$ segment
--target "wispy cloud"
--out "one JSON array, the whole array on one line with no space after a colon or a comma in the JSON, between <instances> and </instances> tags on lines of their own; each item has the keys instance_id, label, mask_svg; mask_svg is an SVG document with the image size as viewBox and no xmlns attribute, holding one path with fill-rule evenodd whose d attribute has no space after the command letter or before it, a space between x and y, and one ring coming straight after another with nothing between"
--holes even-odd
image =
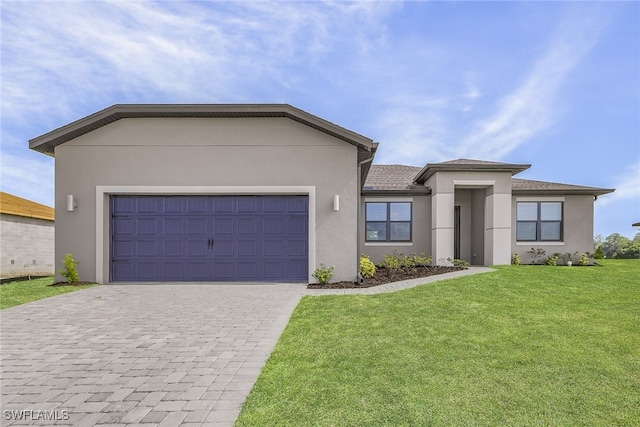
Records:
<instances>
[{"instance_id":1,"label":"wispy cloud","mask_svg":"<svg viewBox=\"0 0 640 427\"><path fill-rule=\"evenodd\" d=\"M514 91L501 99L495 112L487 118L477 121L472 131L455 150L456 156L495 159L501 159L521 145L552 125L561 113L555 105L562 87L575 67L597 42L605 25L600 10L589 10L588 13L582 13L572 16L561 23L545 54L537 60L528 75Z\"/></svg>"},{"instance_id":2,"label":"wispy cloud","mask_svg":"<svg viewBox=\"0 0 640 427\"><path fill-rule=\"evenodd\" d=\"M638 210L636 214L640 213L640 159L634 163L630 165L619 174L615 178L614 184L615 192L605 196L598 200L598 205L605 206L618 201L634 199L637 201L636 206Z\"/></svg>"}]
</instances>

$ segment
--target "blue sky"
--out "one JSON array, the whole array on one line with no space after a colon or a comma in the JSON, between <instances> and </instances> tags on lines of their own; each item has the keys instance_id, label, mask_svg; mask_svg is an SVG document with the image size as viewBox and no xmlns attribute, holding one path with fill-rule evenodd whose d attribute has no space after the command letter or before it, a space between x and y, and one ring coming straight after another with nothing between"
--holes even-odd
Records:
<instances>
[{"instance_id":1,"label":"blue sky","mask_svg":"<svg viewBox=\"0 0 640 427\"><path fill-rule=\"evenodd\" d=\"M533 164L532 168L518 177L617 189L615 193L599 198L596 204L595 234L636 234L630 223L640 221L640 3L636 2L287 2L248 2L20 1L1 1L1 190L52 206L54 160L28 149L28 140L116 103L288 103L380 142L376 163L414 165L463 158Z\"/></svg>"}]
</instances>

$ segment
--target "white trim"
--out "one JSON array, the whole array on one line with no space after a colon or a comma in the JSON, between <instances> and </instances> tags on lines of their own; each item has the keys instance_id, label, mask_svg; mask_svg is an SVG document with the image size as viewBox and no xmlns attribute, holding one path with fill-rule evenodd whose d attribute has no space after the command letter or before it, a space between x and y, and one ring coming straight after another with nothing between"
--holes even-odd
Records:
<instances>
[{"instance_id":1,"label":"white trim","mask_svg":"<svg viewBox=\"0 0 640 427\"><path fill-rule=\"evenodd\" d=\"M413 242L365 242L364 246L378 246L382 247L399 246L413 246Z\"/></svg>"},{"instance_id":2,"label":"white trim","mask_svg":"<svg viewBox=\"0 0 640 427\"><path fill-rule=\"evenodd\" d=\"M458 180L454 179L452 183L456 186L468 186L479 187L494 186L496 181L494 180Z\"/></svg>"},{"instance_id":3,"label":"white trim","mask_svg":"<svg viewBox=\"0 0 640 427\"><path fill-rule=\"evenodd\" d=\"M266 194L279 195L307 195L309 199L308 226L308 279L310 284L312 280L312 274L316 268L316 186L155 186L97 185L96 191L96 283L109 283L109 260L104 260L105 250L109 251L105 246L105 238L108 245L110 231L108 217L104 222L105 196L110 195L141 195L152 194L175 195L230 195L243 194L262 195Z\"/></svg>"},{"instance_id":4,"label":"white trim","mask_svg":"<svg viewBox=\"0 0 640 427\"><path fill-rule=\"evenodd\" d=\"M565 201L565 197L549 197L521 196L517 196L516 198L516 202L563 202Z\"/></svg>"},{"instance_id":5,"label":"white trim","mask_svg":"<svg viewBox=\"0 0 640 427\"><path fill-rule=\"evenodd\" d=\"M388 202L413 202L413 197L378 197L380 198L368 196L363 200L366 202L381 202L379 203Z\"/></svg>"},{"instance_id":6,"label":"white trim","mask_svg":"<svg viewBox=\"0 0 640 427\"><path fill-rule=\"evenodd\" d=\"M561 246L565 245L565 242L549 241L517 241L515 246Z\"/></svg>"}]
</instances>

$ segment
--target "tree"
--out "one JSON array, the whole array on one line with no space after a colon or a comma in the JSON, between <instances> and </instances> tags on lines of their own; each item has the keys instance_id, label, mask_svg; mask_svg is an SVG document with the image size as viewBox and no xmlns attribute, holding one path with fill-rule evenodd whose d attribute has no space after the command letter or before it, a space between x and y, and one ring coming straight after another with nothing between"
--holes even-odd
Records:
<instances>
[{"instance_id":1,"label":"tree","mask_svg":"<svg viewBox=\"0 0 640 427\"><path fill-rule=\"evenodd\" d=\"M633 240L621 235L618 233L614 233L608 236L604 239L600 236L596 236L595 240L597 248L598 242L601 242L601 248L607 258L637 258L640 254L640 232L635 235Z\"/></svg>"}]
</instances>

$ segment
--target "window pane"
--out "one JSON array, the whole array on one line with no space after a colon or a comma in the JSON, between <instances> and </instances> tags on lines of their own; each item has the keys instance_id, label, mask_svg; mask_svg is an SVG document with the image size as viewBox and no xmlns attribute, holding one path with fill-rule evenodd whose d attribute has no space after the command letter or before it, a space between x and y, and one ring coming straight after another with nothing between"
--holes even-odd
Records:
<instances>
[{"instance_id":1,"label":"window pane","mask_svg":"<svg viewBox=\"0 0 640 427\"><path fill-rule=\"evenodd\" d=\"M545 202L541 204L541 220L562 221L562 203L558 202Z\"/></svg>"},{"instance_id":2,"label":"window pane","mask_svg":"<svg viewBox=\"0 0 640 427\"><path fill-rule=\"evenodd\" d=\"M390 221L411 221L411 203L390 203Z\"/></svg>"},{"instance_id":3,"label":"window pane","mask_svg":"<svg viewBox=\"0 0 640 427\"><path fill-rule=\"evenodd\" d=\"M517 221L537 221L537 202L518 202L517 205Z\"/></svg>"},{"instance_id":4,"label":"window pane","mask_svg":"<svg viewBox=\"0 0 640 427\"><path fill-rule=\"evenodd\" d=\"M556 241L560 240L560 231L561 227L560 226L560 222L541 222L541 240L556 240Z\"/></svg>"},{"instance_id":5,"label":"window pane","mask_svg":"<svg viewBox=\"0 0 640 427\"><path fill-rule=\"evenodd\" d=\"M411 237L411 224L408 222L401 222L397 223L390 223L390 240L397 241L410 241Z\"/></svg>"},{"instance_id":6,"label":"window pane","mask_svg":"<svg viewBox=\"0 0 640 427\"><path fill-rule=\"evenodd\" d=\"M516 237L518 241L535 241L537 237L536 236L536 222L518 222L517 225Z\"/></svg>"},{"instance_id":7,"label":"window pane","mask_svg":"<svg viewBox=\"0 0 640 427\"><path fill-rule=\"evenodd\" d=\"M366 221L387 221L387 203L366 203Z\"/></svg>"},{"instance_id":8,"label":"window pane","mask_svg":"<svg viewBox=\"0 0 640 427\"><path fill-rule=\"evenodd\" d=\"M366 222L366 240L371 241L387 241L386 230L386 223L376 223Z\"/></svg>"}]
</instances>

